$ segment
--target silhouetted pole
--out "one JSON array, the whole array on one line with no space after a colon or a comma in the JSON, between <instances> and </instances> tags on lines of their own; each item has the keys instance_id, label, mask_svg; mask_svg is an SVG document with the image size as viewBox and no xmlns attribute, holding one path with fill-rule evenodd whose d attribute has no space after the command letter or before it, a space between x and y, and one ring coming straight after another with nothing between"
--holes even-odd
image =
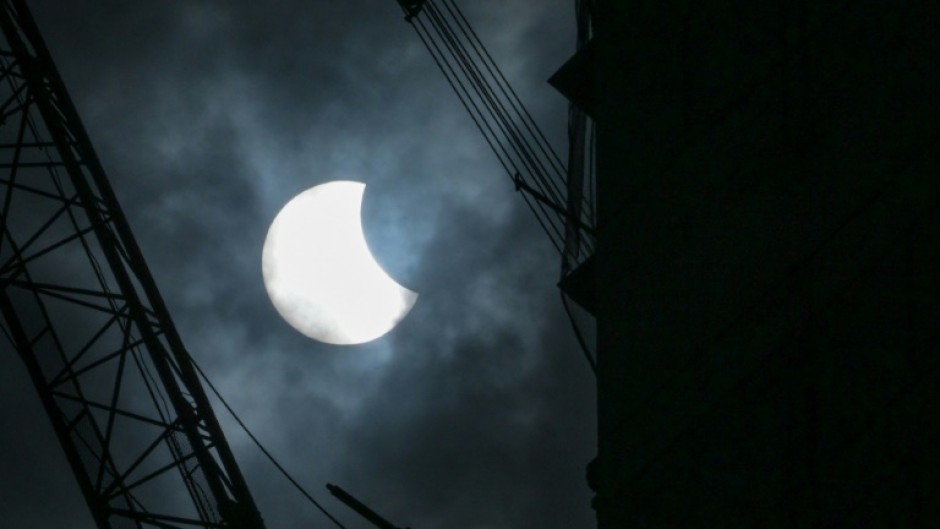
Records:
<instances>
[{"instance_id":1,"label":"silhouetted pole","mask_svg":"<svg viewBox=\"0 0 940 529\"><path fill-rule=\"evenodd\" d=\"M381 529L401 529L388 521L344 490L338 486L331 484L327 484L326 487L330 493L369 521L377 527Z\"/></svg>"}]
</instances>

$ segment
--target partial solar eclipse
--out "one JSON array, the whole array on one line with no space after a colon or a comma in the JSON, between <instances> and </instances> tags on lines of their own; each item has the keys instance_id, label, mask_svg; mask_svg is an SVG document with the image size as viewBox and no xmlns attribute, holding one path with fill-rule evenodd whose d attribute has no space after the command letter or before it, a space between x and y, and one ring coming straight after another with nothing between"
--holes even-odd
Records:
<instances>
[{"instance_id":1,"label":"partial solar eclipse","mask_svg":"<svg viewBox=\"0 0 940 529\"><path fill-rule=\"evenodd\" d=\"M285 205L275 218L268 231L262 253L262 270L265 287L276 310L292 327L307 336L325 343L344 345L364 343L383 336L395 327L409 312L417 299L417 294L401 286L388 275L375 260L366 244L361 222L361 205L365 184L352 181L333 181L313 187L297 195Z\"/></svg>"}]
</instances>

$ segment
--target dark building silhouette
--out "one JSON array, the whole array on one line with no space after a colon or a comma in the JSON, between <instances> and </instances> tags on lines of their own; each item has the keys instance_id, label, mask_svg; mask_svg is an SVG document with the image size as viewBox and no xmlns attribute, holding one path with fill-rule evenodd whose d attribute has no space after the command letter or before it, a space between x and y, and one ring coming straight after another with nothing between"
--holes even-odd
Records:
<instances>
[{"instance_id":1,"label":"dark building silhouette","mask_svg":"<svg viewBox=\"0 0 940 529\"><path fill-rule=\"evenodd\" d=\"M934 1L884 2L703 2L599 0L593 4L592 93L597 130L598 224L594 276L598 330L599 457L591 469L599 527L934 527L940 518L937 384L940 379L940 212L940 73L940 4Z\"/></svg>"}]
</instances>

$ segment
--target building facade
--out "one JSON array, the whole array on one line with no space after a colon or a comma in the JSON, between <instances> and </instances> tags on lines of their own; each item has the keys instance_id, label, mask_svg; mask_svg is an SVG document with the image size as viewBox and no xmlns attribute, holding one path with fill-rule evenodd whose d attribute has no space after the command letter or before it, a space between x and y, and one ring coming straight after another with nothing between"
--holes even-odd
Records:
<instances>
[{"instance_id":1,"label":"building facade","mask_svg":"<svg viewBox=\"0 0 940 529\"><path fill-rule=\"evenodd\" d=\"M934 495L940 484L938 385L940 375L940 73L937 2L705 2L598 0L593 6L593 81L597 138L598 218L594 274L598 331L599 457L592 470L599 527L927 527L940 518Z\"/></svg>"}]
</instances>

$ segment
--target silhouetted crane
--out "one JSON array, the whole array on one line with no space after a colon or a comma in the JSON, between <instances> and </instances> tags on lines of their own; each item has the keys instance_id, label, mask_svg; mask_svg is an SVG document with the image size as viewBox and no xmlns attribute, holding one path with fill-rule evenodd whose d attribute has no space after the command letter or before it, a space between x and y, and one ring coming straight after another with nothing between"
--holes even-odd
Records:
<instances>
[{"instance_id":1,"label":"silhouetted crane","mask_svg":"<svg viewBox=\"0 0 940 529\"><path fill-rule=\"evenodd\" d=\"M262 529L264 525L194 369L76 111L24 0L5 0L0 11L0 26L4 39L0 46L0 167L0 329L6 341L22 357L99 529L151 526ZM181 482L189 501L178 501Z\"/></svg>"}]
</instances>

